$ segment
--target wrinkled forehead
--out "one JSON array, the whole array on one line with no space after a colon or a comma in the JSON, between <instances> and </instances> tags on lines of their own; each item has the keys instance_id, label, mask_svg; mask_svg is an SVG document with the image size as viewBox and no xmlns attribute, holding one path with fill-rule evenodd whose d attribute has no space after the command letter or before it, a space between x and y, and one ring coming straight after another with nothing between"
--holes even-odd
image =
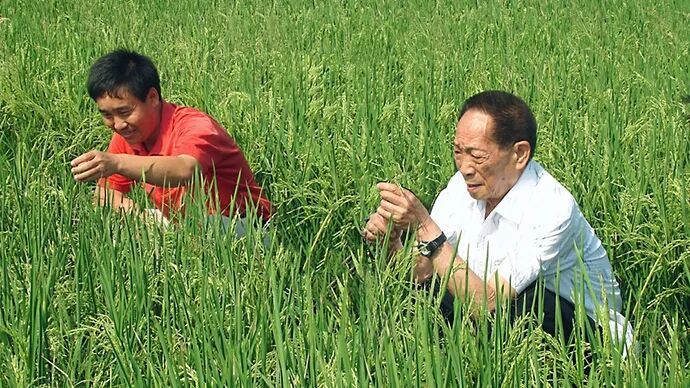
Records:
<instances>
[{"instance_id":1,"label":"wrinkled forehead","mask_svg":"<svg viewBox=\"0 0 690 388\"><path fill-rule=\"evenodd\" d=\"M485 149L497 146L493 139L493 119L487 114L478 110L470 110L465 112L456 125L454 145L463 148L470 148Z\"/></svg>"}]
</instances>

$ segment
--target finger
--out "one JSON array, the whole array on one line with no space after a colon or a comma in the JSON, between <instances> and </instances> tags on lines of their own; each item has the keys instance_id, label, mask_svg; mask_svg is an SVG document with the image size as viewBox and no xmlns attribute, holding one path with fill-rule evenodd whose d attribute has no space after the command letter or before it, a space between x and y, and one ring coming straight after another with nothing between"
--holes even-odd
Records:
<instances>
[{"instance_id":1,"label":"finger","mask_svg":"<svg viewBox=\"0 0 690 388\"><path fill-rule=\"evenodd\" d=\"M375 234L385 234L388 228L388 221L384 219L384 218L377 214L377 215L376 219L372 219L368 224L366 229Z\"/></svg>"},{"instance_id":2,"label":"finger","mask_svg":"<svg viewBox=\"0 0 690 388\"><path fill-rule=\"evenodd\" d=\"M370 216L369 221L370 221L377 224L386 225L388 221L383 217L379 214L375 212Z\"/></svg>"},{"instance_id":3,"label":"finger","mask_svg":"<svg viewBox=\"0 0 690 388\"><path fill-rule=\"evenodd\" d=\"M407 205L409 201L408 200L404 195L401 195L397 193L388 191L382 191L381 190L380 195L382 199L391 203L399 206L403 206Z\"/></svg>"},{"instance_id":4,"label":"finger","mask_svg":"<svg viewBox=\"0 0 690 388\"><path fill-rule=\"evenodd\" d=\"M88 161L83 161L71 169L72 174L75 175L81 174L91 170L97 167L99 163L97 163L92 160L86 160Z\"/></svg>"},{"instance_id":5,"label":"finger","mask_svg":"<svg viewBox=\"0 0 690 388\"><path fill-rule=\"evenodd\" d=\"M381 206L380 205L377 209L377 213L382 217L387 220L387 221L392 219L393 215L394 214L390 211Z\"/></svg>"},{"instance_id":6,"label":"finger","mask_svg":"<svg viewBox=\"0 0 690 388\"><path fill-rule=\"evenodd\" d=\"M73 167L77 166L83 162L91 160L95 155L94 151L90 151L88 152L83 154L74 159L69 164Z\"/></svg>"},{"instance_id":7,"label":"finger","mask_svg":"<svg viewBox=\"0 0 690 388\"><path fill-rule=\"evenodd\" d=\"M403 187L398 184L392 184L384 182L377 184L377 186L379 188L380 194L382 196L386 193L390 193L396 195L409 201L413 201L413 200L417 199L416 195L413 191Z\"/></svg>"},{"instance_id":8,"label":"finger","mask_svg":"<svg viewBox=\"0 0 690 388\"><path fill-rule=\"evenodd\" d=\"M373 220L381 217L376 213L375 212L371 214L366 218L365 217L364 224L365 226Z\"/></svg>"},{"instance_id":9,"label":"finger","mask_svg":"<svg viewBox=\"0 0 690 388\"><path fill-rule=\"evenodd\" d=\"M82 173L74 175L74 179L77 181L81 182L92 181L96 180L100 178L100 174L96 173L93 172L93 170L89 170L89 171Z\"/></svg>"},{"instance_id":10,"label":"finger","mask_svg":"<svg viewBox=\"0 0 690 388\"><path fill-rule=\"evenodd\" d=\"M362 232L362 236L370 240L375 240L379 238L384 235L385 235L386 231L386 224L381 222L375 222L369 221L365 227Z\"/></svg>"},{"instance_id":11,"label":"finger","mask_svg":"<svg viewBox=\"0 0 690 388\"><path fill-rule=\"evenodd\" d=\"M373 217L378 214L374 213L373 214L369 216L364 220L364 224L360 233L362 236L363 238L368 229L371 228L372 218Z\"/></svg>"},{"instance_id":12,"label":"finger","mask_svg":"<svg viewBox=\"0 0 690 388\"><path fill-rule=\"evenodd\" d=\"M362 231L361 236L367 241L372 242L377 241L384 237L388 232L386 223L382 225L377 223L378 224L368 224L366 228ZM392 230L390 236L395 236L395 230Z\"/></svg>"},{"instance_id":13,"label":"finger","mask_svg":"<svg viewBox=\"0 0 690 388\"><path fill-rule=\"evenodd\" d=\"M395 220L399 220L404 214L408 213L407 209L390 202L382 200L379 207L392 215L388 218L392 218Z\"/></svg>"},{"instance_id":14,"label":"finger","mask_svg":"<svg viewBox=\"0 0 690 388\"><path fill-rule=\"evenodd\" d=\"M381 192L385 191L394 193L398 195L403 195L402 190L400 186L399 185L386 182L380 182L376 185L377 189Z\"/></svg>"},{"instance_id":15,"label":"finger","mask_svg":"<svg viewBox=\"0 0 690 388\"><path fill-rule=\"evenodd\" d=\"M102 171L99 164L91 162L86 162L77 167L73 168L73 173L75 180L80 181L90 181L99 179L103 176Z\"/></svg>"},{"instance_id":16,"label":"finger","mask_svg":"<svg viewBox=\"0 0 690 388\"><path fill-rule=\"evenodd\" d=\"M380 224L376 222L369 221L365 226L363 230L363 232L368 232L372 234L376 235L380 234L383 229L382 229Z\"/></svg>"},{"instance_id":17,"label":"finger","mask_svg":"<svg viewBox=\"0 0 690 388\"><path fill-rule=\"evenodd\" d=\"M370 216L369 221L370 222L375 224L379 224L384 225L387 223L387 219L386 219L379 214L375 212Z\"/></svg>"},{"instance_id":18,"label":"finger","mask_svg":"<svg viewBox=\"0 0 690 388\"><path fill-rule=\"evenodd\" d=\"M362 234L363 239L368 242L374 242L378 240L378 236L370 232L365 230Z\"/></svg>"}]
</instances>

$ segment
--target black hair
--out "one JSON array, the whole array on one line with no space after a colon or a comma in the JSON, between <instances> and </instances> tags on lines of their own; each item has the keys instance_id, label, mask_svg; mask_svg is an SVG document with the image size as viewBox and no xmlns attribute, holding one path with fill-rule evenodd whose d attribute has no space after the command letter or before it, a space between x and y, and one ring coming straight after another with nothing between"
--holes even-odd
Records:
<instances>
[{"instance_id":1,"label":"black hair","mask_svg":"<svg viewBox=\"0 0 690 388\"><path fill-rule=\"evenodd\" d=\"M124 89L144 102L151 87L156 89L161 100L160 80L156 68L151 59L135 52L123 49L118 49L101 57L91 66L88 77L87 84L88 93L94 101L105 94L116 96Z\"/></svg>"},{"instance_id":2,"label":"black hair","mask_svg":"<svg viewBox=\"0 0 690 388\"><path fill-rule=\"evenodd\" d=\"M507 92L494 90L481 92L472 96L465 101L458 116L458 121L467 111L475 109L480 111L488 115L492 118L493 124L492 138L500 147L505 148L509 147L519 141L527 141L531 147L530 160L531 160L536 149L537 141L537 123L531 110L523 100L516 96Z\"/></svg>"}]
</instances>

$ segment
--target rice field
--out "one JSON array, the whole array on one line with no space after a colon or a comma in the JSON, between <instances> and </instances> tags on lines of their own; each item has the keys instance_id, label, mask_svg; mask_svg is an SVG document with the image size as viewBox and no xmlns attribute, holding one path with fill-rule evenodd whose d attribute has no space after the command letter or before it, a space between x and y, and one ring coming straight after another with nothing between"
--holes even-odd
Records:
<instances>
[{"instance_id":1,"label":"rice field","mask_svg":"<svg viewBox=\"0 0 690 388\"><path fill-rule=\"evenodd\" d=\"M172 1L0 0L0 386L604 386L690 386L690 105L682 102L690 91L690 1L551 1L459 1L271 1L239 2L206 0ZM439 299L412 284L412 245L390 260L375 247L364 246L358 234L363 220L378 204L374 183L387 179L412 188L429 207L454 172L451 140L460 103L472 94L485 89L509 90L527 100L540 124L536 159L571 191L607 249L622 288L625 314L635 326L636 349L624 358L605 342L567 346L523 321L511 328L500 314L471 321L460 303L455 327L446 326L437 308ZM263 248L258 230L239 240L206 223L200 207L179 225L166 229L136 217L91 206L93 186L74 182L68 161L91 148L105 149L110 137L85 89L88 66L101 55L120 46L151 56L160 71L164 99L202 109L215 117L237 141L276 208L269 245ZM589 370L584 365L585 346L591 347L595 362ZM135 191L135 201L146 207L145 194Z\"/></svg>"}]
</instances>

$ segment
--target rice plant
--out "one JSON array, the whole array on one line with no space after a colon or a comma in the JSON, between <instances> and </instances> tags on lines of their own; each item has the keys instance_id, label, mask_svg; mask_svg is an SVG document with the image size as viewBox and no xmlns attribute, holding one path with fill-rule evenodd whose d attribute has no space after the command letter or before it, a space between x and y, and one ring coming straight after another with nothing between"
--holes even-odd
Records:
<instances>
[{"instance_id":1,"label":"rice plant","mask_svg":"<svg viewBox=\"0 0 690 388\"><path fill-rule=\"evenodd\" d=\"M192 1L112 2L0 0L0 374L0 386L586 386L690 386L690 137L689 109L681 101L690 91L690 20L688 2L553 2L543 4L526 1L451 2L275 1L242 2ZM536 158L572 192L607 249L623 291L625 312L635 327L637 349L624 358L604 340L570 347L543 333L529 320L510 326L501 314L472 320L459 303L455 326L447 326L438 310L439 298L412 283L412 244L391 259L385 258L385 247L365 246L358 235L364 218L376 207L375 182L388 179L412 188L429 207L454 171L451 143L458 107L467 96L484 89L505 89L523 97L533 109L540 127ZM87 67L100 55L122 45L152 57L161 73L164 98L203 109L218 119L238 142L276 208L266 247L258 230L241 239L206 221L201 206L171 228L161 228L136 216L91 206L92 186L74 183L67 162L89 148L105 148L110 136L84 90ZM590 347L596 363L585 369L584 352ZM135 200L146 207L146 197L139 191Z\"/></svg>"}]
</instances>

